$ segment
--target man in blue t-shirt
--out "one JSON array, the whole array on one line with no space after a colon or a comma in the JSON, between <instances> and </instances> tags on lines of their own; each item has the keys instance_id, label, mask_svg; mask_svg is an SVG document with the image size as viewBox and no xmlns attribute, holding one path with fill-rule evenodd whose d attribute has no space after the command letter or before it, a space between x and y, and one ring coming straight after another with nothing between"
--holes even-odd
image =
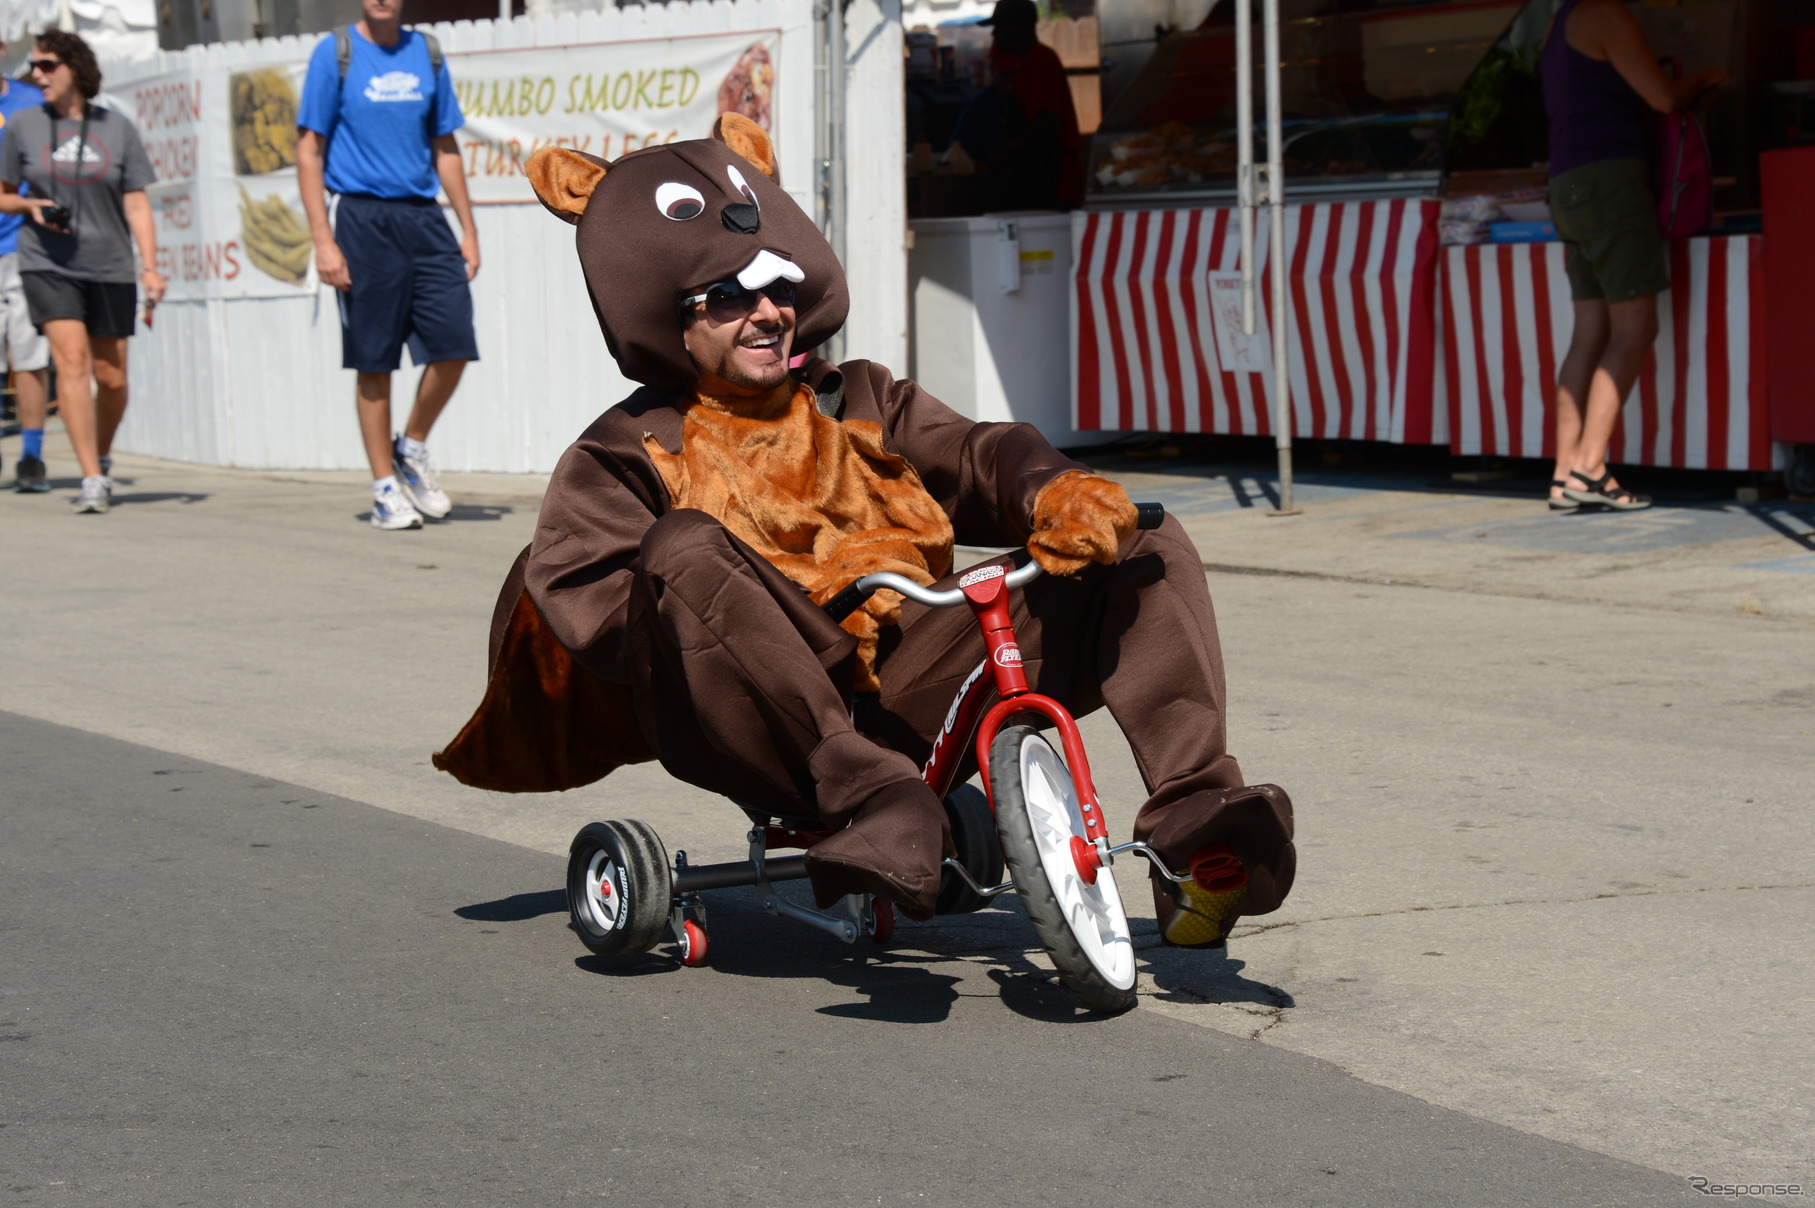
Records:
<instances>
[{"instance_id":1,"label":"man in blue t-shirt","mask_svg":"<svg viewBox=\"0 0 1815 1208\"><path fill-rule=\"evenodd\" d=\"M4 358L0 358L0 370L10 361L23 447L15 468L14 491L24 493L41 493L50 490L42 457L43 433L48 411L48 368L50 357L48 341L33 325L27 309L18 263L17 240L24 215L0 214L0 341L4 341ZM43 92L33 84L0 78L0 131L15 112L43 104Z\"/></svg>"},{"instance_id":2,"label":"man in blue t-shirt","mask_svg":"<svg viewBox=\"0 0 1815 1208\"><path fill-rule=\"evenodd\" d=\"M298 117L298 179L321 281L340 290L344 367L355 370L360 427L374 476L372 525L385 530L421 528L424 516L440 519L452 510L424 444L468 362L477 359L469 282L480 266L478 239L465 182L464 165L452 133L464 123L448 71L425 36L401 26L401 0L362 0L363 19L345 32L348 53L344 73L335 35L322 40L311 56ZM425 366L404 432L394 437L391 425L391 377L408 342L414 363ZM463 230L458 243L436 201L438 180ZM323 189L337 195L332 218Z\"/></svg>"}]
</instances>

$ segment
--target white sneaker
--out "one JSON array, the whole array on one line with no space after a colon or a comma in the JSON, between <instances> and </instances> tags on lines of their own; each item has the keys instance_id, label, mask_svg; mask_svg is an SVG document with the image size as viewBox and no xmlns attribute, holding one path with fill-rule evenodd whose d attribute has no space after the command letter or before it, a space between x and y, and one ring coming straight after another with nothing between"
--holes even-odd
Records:
<instances>
[{"instance_id":1,"label":"white sneaker","mask_svg":"<svg viewBox=\"0 0 1815 1208\"><path fill-rule=\"evenodd\" d=\"M437 469L425 452L421 458L410 458L398 452L394 443L393 448L393 467L400 487L421 514L436 519L445 518L451 511L451 502L439 485Z\"/></svg>"},{"instance_id":2,"label":"white sneaker","mask_svg":"<svg viewBox=\"0 0 1815 1208\"><path fill-rule=\"evenodd\" d=\"M400 491L387 490L380 494L375 494L370 521L373 527L383 530L419 529L423 527L423 519L419 512Z\"/></svg>"},{"instance_id":3,"label":"white sneaker","mask_svg":"<svg viewBox=\"0 0 1815 1208\"><path fill-rule=\"evenodd\" d=\"M108 511L110 503L106 477L96 475L83 477L78 496L72 502L73 510L79 514L89 513L100 514Z\"/></svg>"}]
</instances>

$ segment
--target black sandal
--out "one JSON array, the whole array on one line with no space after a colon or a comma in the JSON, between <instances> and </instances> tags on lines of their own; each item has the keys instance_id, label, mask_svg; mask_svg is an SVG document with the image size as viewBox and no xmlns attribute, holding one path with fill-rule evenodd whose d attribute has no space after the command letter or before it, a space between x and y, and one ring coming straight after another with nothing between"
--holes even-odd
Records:
<instances>
[{"instance_id":1,"label":"black sandal","mask_svg":"<svg viewBox=\"0 0 1815 1208\"><path fill-rule=\"evenodd\" d=\"M1634 493L1623 487L1615 486L1609 489L1607 485L1613 477L1610 470L1598 478L1591 478L1579 471L1571 470L1570 477L1579 480L1587 485L1587 490L1582 490L1567 486L1563 487L1564 494L1570 499L1582 504L1596 504L1616 510L1639 510L1653 506L1651 497Z\"/></svg>"},{"instance_id":2,"label":"black sandal","mask_svg":"<svg viewBox=\"0 0 1815 1208\"><path fill-rule=\"evenodd\" d=\"M1571 499L1560 499L1550 498L1547 493L1547 501L1550 511L1575 511L1579 505ZM1551 487L1561 490L1567 490L1567 484L1564 480L1552 479L1550 483Z\"/></svg>"}]
</instances>

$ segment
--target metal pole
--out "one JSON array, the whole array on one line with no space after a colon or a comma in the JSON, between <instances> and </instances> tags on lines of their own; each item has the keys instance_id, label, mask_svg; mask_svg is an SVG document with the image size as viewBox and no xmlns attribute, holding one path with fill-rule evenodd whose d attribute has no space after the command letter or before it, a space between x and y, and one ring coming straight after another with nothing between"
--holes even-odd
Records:
<instances>
[{"instance_id":1,"label":"metal pole","mask_svg":"<svg viewBox=\"0 0 1815 1208\"><path fill-rule=\"evenodd\" d=\"M846 18L843 0L828 0L828 103L830 118L827 157L828 240L841 267L846 261L847 239L847 213L845 180L847 119L846 83L847 79ZM822 354L835 362L843 359L845 341L842 330L829 341L828 349Z\"/></svg>"},{"instance_id":2,"label":"metal pole","mask_svg":"<svg viewBox=\"0 0 1815 1208\"><path fill-rule=\"evenodd\" d=\"M814 183L815 219L824 234L829 231L830 216L829 181L830 153L830 131L829 74L830 40L829 17L832 8L830 0L820 0L813 7L815 40L814 68L815 82L814 160Z\"/></svg>"},{"instance_id":3,"label":"metal pole","mask_svg":"<svg viewBox=\"0 0 1815 1208\"><path fill-rule=\"evenodd\" d=\"M1238 175L1238 197L1240 228L1240 267L1242 275L1242 309L1244 334L1254 335L1256 278L1254 262L1256 189L1253 141L1252 54L1252 0L1238 0L1235 22L1237 71Z\"/></svg>"},{"instance_id":4,"label":"metal pole","mask_svg":"<svg viewBox=\"0 0 1815 1208\"><path fill-rule=\"evenodd\" d=\"M1268 149L1267 192L1270 214L1271 314L1275 386L1277 398L1276 441L1278 450L1280 499L1275 515L1297 514L1293 504L1292 465L1292 409L1287 347L1286 308L1287 293L1284 227L1284 189L1280 67L1279 0L1264 0L1264 37Z\"/></svg>"}]
</instances>

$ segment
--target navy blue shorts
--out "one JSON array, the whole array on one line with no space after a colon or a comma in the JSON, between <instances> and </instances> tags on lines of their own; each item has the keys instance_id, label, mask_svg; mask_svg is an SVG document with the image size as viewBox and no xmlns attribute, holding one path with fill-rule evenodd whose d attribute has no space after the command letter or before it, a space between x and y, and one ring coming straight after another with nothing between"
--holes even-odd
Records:
<instances>
[{"instance_id":1,"label":"navy blue shorts","mask_svg":"<svg viewBox=\"0 0 1815 1208\"><path fill-rule=\"evenodd\" d=\"M340 294L344 368L366 373L387 373L397 370L407 341L414 364L478 360L470 287L459 245L437 202L425 199L385 199L343 194L336 203L335 239L348 264L352 288Z\"/></svg>"}]
</instances>

